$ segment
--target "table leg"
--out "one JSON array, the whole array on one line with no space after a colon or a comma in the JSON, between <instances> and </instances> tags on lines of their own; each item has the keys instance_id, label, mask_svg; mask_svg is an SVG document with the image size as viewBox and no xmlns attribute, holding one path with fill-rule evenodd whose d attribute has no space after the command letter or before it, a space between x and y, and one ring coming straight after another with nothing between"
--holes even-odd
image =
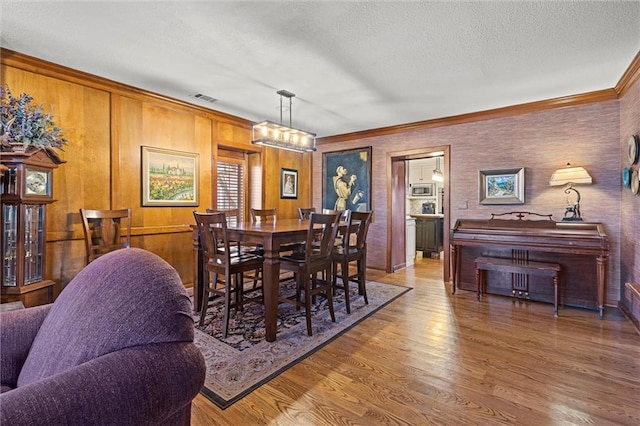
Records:
<instances>
[{"instance_id":1,"label":"table leg","mask_svg":"<svg viewBox=\"0 0 640 426\"><path fill-rule=\"evenodd\" d=\"M269 249L265 246L263 269L264 304L265 314L266 341L271 342L276 341L277 327L278 296L279 290L279 274L280 266L278 249L274 251Z\"/></svg>"},{"instance_id":2,"label":"table leg","mask_svg":"<svg viewBox=\"0 0 640 426\"><path fill-rule=\"evenodd\" d=\"M554 288L554 316L558 318L558 314L559 294L559 290L558 288L559 284L559 280L558 276L554 276L553 278Z\"/></svg>"},{"instance_id":3,"label":"table leg","mask_svg":"<svg viewBox=\"0 0 640 426\"><path fill-rule=\"evenodd\" d=\"M604 314L604 301L606 277L606 268L607 260L606 256L597 256L596 260L597 266L597 288L598 298L599 318L603 320Z\"/></svg>"}]
</instances>

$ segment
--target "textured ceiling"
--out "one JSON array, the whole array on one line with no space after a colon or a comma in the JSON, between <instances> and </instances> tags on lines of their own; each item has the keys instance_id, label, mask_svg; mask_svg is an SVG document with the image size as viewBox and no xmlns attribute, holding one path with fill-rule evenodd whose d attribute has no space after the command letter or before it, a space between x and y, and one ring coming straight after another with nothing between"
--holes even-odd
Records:
<instances>
[{"instance_id":1,"label":"textured ceiling","mask_svg":"<svg viewBox=\"0 0 640 426\"><path fill-rule=\"evenodd\" d=\"M117 2L97 1L0 1L0 42L2 47L195 104L208 107L254 121L280 121L279 97L275 92L283 88L298 95L293 99L293 126L325 136L427 120L582 93L614 87L640 49L640 1L574 1L367 2L355 1L322 2L158 1ZM219 99L213 105L191 97L197 92ZM284 112L284 122L288 125L288 111Z\"/></svg>"}]
</instances>

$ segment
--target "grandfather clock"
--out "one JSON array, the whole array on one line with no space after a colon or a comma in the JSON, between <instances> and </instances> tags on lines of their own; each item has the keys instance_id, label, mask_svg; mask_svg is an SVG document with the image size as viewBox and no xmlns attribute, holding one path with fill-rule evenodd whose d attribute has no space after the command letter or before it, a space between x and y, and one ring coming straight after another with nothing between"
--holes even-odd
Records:
<instances>
[{"instance_id":1,"label":"grandfather clock","mask_svg":"<svg viewBox=\"0 0 640 426\"><path fill-rule=\"evenodd\" d=\"M45 148L27 152L1 152L0 157L3 168L0 187L0 195L1 209L0 214L2 238L1 253L2 268L0 278L0 297L2 303L21 301L25 307L34 306L53 302L53 281L45 279L44 274L46 270L46 206L55 201L52 197L52 171L64 162L52 148Z\"/></svg>"}]
</instances>

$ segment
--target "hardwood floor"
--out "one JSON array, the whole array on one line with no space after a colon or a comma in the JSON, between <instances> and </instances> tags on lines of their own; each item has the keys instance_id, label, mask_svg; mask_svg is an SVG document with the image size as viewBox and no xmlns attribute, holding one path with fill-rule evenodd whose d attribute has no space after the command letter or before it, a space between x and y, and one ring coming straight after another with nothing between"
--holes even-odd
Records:
<instances>
[{"instance_id":1,"label":"hardwood floor","mask_svg":"<svg viewBox=\"0 0 640 426\"><path fill-rule=\"evenodd\" d=\"M375 314L333 342L223 411L200 395L194 400L191 425L468 425L491 424L544 425L640 425L640 335L619 310L608 307L604 320L599 320L596 311L560 307L558 319L553 317L553 305L533 302L512 302L511 298L490 295L478 302L474 293L463 291L451 296L451 285L443 283L441 261L424 259L411 268L391 274L371 270L367 276L371 280L413 287L413 290Z\"/></svg>"}]
</instances>

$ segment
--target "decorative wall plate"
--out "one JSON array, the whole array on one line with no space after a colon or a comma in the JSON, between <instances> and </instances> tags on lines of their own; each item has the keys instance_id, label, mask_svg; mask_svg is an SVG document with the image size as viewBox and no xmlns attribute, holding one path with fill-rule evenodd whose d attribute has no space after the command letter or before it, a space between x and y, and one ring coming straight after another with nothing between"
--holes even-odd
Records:
<instances>
[{"instance_id":1,"label":"decorative wall plate","mask_svg":"<svg viewBox=\"0 0 640 426\"><path fill-rule=\"evenodd\" d=\"M640 180L638 170L634 170L631 177L631 190L634 194L638 194L639 189L640 185Z\"/></svg>"},{"instance_id":2,"label":"decorative wall plate","mask_svg":"<svg viewBox=\"0 0 640 426\"><path fill-rule=\"evenodd\" d=\"M628 139L627 143L628 147L628 151L627 152L629 161L631 165L635 165L638 161L640 154L640 138L632 134Z\"/></svg>"},{"instance_id":3,"label":"decorative wall plate","mask_svg":"<svg viewBox=\"0 0 640 426\"><path fill-rule=\"evenodd\" d=\"M622 182L624 187L628 187L630 186L631 176L631 171L629 168L625 167L622 171Z\"/></svg>"}]
</instances>

